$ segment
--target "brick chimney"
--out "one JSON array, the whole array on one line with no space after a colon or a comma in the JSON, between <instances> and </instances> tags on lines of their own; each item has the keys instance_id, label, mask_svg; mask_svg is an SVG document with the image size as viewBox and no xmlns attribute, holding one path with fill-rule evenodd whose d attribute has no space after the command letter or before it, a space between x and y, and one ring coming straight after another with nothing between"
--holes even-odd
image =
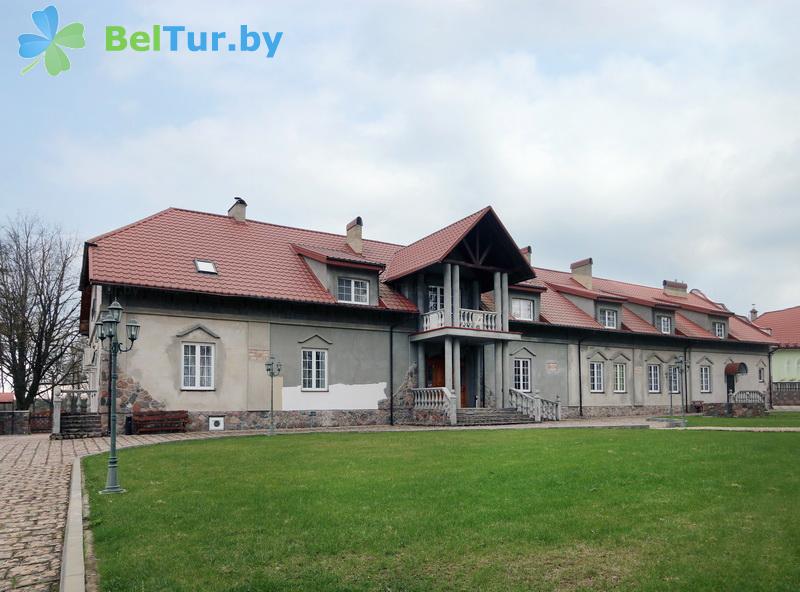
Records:
<instances>
[{"instance_id":1,"label":"brick chimney","mask_svg":"<svg viewBox=\"0 0 800 592\"><path fill-rule=\"evenodd\" d=\"M363 223L362 219L359 215L346 226L346 243L356 254L363 254L363 242L362 237Z\"/></svg>"},{"instance_id":2,"label":"brick chimney","mask_svg":"<svg viewBox=\"0 0 800 592\"><path fill-rule=\"evenodd\" d=\"M749 318L751 322L753 322L757 319L758 315L758 312L753 303L753 307L750 311L749 314Z\"/></svg>"},{"instance_id":3,"label":"brick chimney","mask_svg":"<svg viewBox=\"0 0 800 592\"><path fill-rule=\"evenodd\" d=\"M246 221L246 210L247 204L243 198L239 197L235 197L234 203L229 209L227 213L229 217L231 217L238 221Z\"/></svg>"},{"instance_id":4,"label":"brick chimney","mask_svg":"<svg viewBox=\"0 0 800 592\"><path fill-rule=\"evenodd\" d=\"M683 298L687 298L687 284L676 280L672 281L668 280L663 280L663 291L665 295L673 297Z\"/></svg>"},{"instance_id":5,"label":"brick chimney","mask_svg":"<svg viewBox=\"0 0 800 592\"><path fill-rule=\"evenodd\" d=\"M591 257L572 263L571 266L572 278L587 289L592 290L592 270L593 260Z\"/></svg>"},{"instance_id":6,"label":"brick chimney","mask_svg":"<svg viewBox=\"0 0 800 592\"><path fill-rule=\"evenodd\" d=\"M524 256L529 265L533 264L532 263L532 249L530 245L520 249L521 254Z\"/></svg>"}]
</instances>

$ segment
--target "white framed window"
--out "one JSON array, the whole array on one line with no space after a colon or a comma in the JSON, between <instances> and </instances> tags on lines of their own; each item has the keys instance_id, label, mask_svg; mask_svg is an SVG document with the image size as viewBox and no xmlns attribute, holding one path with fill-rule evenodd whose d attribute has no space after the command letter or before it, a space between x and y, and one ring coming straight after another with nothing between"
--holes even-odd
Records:
<instances>
[{"instance_id":1,"label":"white framed window","mask_svg":"<svg viewBox=\"0 0 800 592\"><path fill-rule=\"evenodd\" d=\"M676 394L681 392L680 377L680 370L679 366L668 366L668 381L669 393Z\"/></svg>"},{"instance_id":2,"label":"white framed window","mask_svg":"<svg viewBox=\"0 0 800 592\"><path fill-rule=\"evenodd\" d=\"M765 368L763 367L759 367L758 370L758 379L761 383L765 382Z\"/></svg>"},{"instance_id":3,"label":"white framed window","mask_svg":"<svg viewBox=\"0 0 800 592\"><path fill-rule=\"evenodd\" d=\"M354 278L338 277L337 300L341 302L357 304L369 304L369 281Z\"/></svg>"},{"instance_id":4,"label":"white framed window","mask_svg":"<svg viewBox=\"0 0 800 592\"><path fill-rule=\"evenodd\" d=\"M439 286L430 285L427 287L428 297L428 310L431 311L440 310L444 308L444 286Z\"/></svg>"},{"instance_id":5,"label":"white framed window","mask_svg":"<svg viewBox=\"0 0 800 592\"><path fill-rule=\"evenodd\" d=\"M602 309L601 311L600 318L601 322L605 328L614 329L618 328L618 314L616 310L612 309Z\"/></svg>"},{"instance_id":6,"label":"white framed window","mask_svg":"<svg viewBox=\"0 0 800 592\"><path fill-rule=\"evenodd\" d=\"M614 363L614 393L622 393L626 392L626 365L623 363Z\"/></svg>"},{"instance_id":7,"label":"white framed window","mask_svg":"<svg viewBox=\"0 0 800 592\"><path fill-rule=\"evenodd\" d=\"M215 345L206 343L182 343L182 390L214 390L214 375Z\"/></svg>"},{"instance_id":8,"label":"white framed window","mask_svg":"<svg viewBox=\"0 0 800 592\"><path fill-rule=\"evenodd\" d=\"M595 393L604 392L604 364L601 362L590 362L589 369L589 373L590 391Z\"/></svg>"},{"instance_id":9,"label":"white framed window","mask_svg":"<svg viewBox=\"0 0 800 592\"><path fill-rule=\"evenodd\" d=\"M648 393L661 393L660 376L660 364L647 364L648 386Z\"/></svg>"},{"instance_id":10,"label":"white framed window","mask_svg":"<svg viewBox=\"0 0 800 592\"><path fill-rule=\"evenodd\" d=\"M513 377L515 389L524 392L531 392L531 358L514 358L514 372Z\"/></svg>"},{"instance_id":11,"label":"white framed window","mask_svg":"<svg viewBox=\"0 0 800 592\"><path fill-rule=\"evenodd\" d=\"M711 393L711 367L707 365L702 365L704 366L700 366L700 393Z\"/></svg>"},{"instance_id":12,"label":"white framed window","mask_svg":"<svg viewBox=\"0 0 800 592\"><path fill-rule=\"evenodd\" d=\"M327 350L313 349L301 349L301 390L306 391L326 391L328 387Z\"/></svg>"},{"instance_id":13,"label":"white framed window","mask_svg":"<svg viewBox=\"0 0 800 592\"><path fill-rule=\"evenodd\" d=\"M512 298L512 315L514 319L532 321L534 318L534 304L532 300L523 298Z\"/></svg>"},{"instance_id":14,"label":"white framed window","mask_svg":"<svg viewBox=\"0 0 800 592\"><path fill-rule=\"evenodd\" d=\"M672 320L670 316L662 315L657 316L658 322L658 328L662 334L672 334Z\"/></svg>"},{"instance_id":15,"label":"white framed window","mask_svg":"<svg viewBox=\"0 0 800 592\"><path fill-rule=\"evenodd\" d=\"M714 335L720 339L724 339L726 337L725 322L715 321L713 324Z\"/></svg>"}]
</instances>

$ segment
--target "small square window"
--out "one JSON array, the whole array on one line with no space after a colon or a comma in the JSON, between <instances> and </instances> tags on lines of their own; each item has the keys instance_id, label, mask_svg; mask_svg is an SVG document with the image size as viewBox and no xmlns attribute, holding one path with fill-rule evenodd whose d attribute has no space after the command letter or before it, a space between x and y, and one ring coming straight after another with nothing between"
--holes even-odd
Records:
<instances>
[{"instance_id":1,"label":"small square window","mask_svg":"<svg viewBox=\"0 0 800 592\"><path fill-rule=\"evenodd\" d=\"M672 334L672 319L670 316L662 315L658 317L658 328L662 334Z\"/></svg>"},{"instance_id":2,"label":"small square window","mask_svg":"<svg viewBox=\"0 0 800 592\"><path fill-rule=\"evenodd\" d=\"M339 277L337 285L337 300L340 302L356 304L369 304L369 281L351 278Z\"/></svg>"},{"instance_id":3,"label":"small square window","mask_svg":"<svg viewBox=\"0 0 800 592\"><path fill-rule=\"evenodd\" d=\"M196 270L201 273L212 274L217 274L216 266L214 262L207 260L203 260L195 259Z\"/></svg>"},{"instance_id":4,"label":"small square window","mask_svg":"<svg viewBox=\"0 0 800 592\"><path fill-rule=\"evenodd\" d=\"M723 339L726 337L725 324L724 322L715 321L713 324L714 333L717 338Z\"/></svg>"},{"instance_id":5,"label":"small square window","mask_svg":"<svg viewBox=\"0 0 800 592\"><path fill-rule=\"evenodd\" d=\"M512 298L512 316L514 319L532 321L533 319L534 313L533 309L534 305L532 300L523 298Z\"/></svg>"},{"instance_id":6,"label":"small square window","mask_svg":"<svg viewBox=\"0 0 800 592\"><path fill-rule=\"evenodd\" d=\"M618 314L616 310L612 309L602 309L600 315L601 321L604 327L610 329L617 329Z\"/></svg>"}]
</instances>

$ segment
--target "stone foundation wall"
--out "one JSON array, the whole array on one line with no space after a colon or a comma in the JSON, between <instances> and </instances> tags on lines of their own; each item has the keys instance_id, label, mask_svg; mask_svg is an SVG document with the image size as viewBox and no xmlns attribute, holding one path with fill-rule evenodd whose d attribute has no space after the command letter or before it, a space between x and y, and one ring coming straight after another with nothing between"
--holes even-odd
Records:
<instances>
[{"instance_id":1,"label":"stone foundation wall","mask_svg":"<svg viewBox=\"0 0 800 592\"><path fill-rule=\"evenodd\" d=\"M408 423L412 425L439 426L445 426L450 425L449 417L444 411L440 410L417 409L411 412Z\"/></svg>"},{"instance_id":2,"label":"stone foundation wall","mask_svg":"<svg viewBox=\"0 0 800 592\"><path fill-rule=\"evenodd\" d=\"M786 388L773 388L772 401L773 406L800 406L800 384L795 388L790 389Z\"/></svg>"},{"instance_id":3,"label":"stone foundation wall","mask_svg":"<svg viewBox=\"0 0 800 592\"><path fill-rule=\"evenodd\" d=\"M279 429L284 428L300 428L383 425L389 425L389 412L385 410L363 409L365 410L329 410L275 411L275 427ZM270 411L189 411L189 420L188 431L208 431L210 417L225 417L225 431L268 429L270 425Z\"/></svg>"},{"instance_id":4,"label":"stone foundation wall","mask_svg":"<svg viewBox=\"0 0 800 592\"><path fill-rule=\"evenodd\" d=\"M669 406L583 406L583 418L611 417L628 416L661 416L669 414ZM566 406L562 405L562 419L572 419L581 418L579 406ZM673 414L680 414L681 410L680 405L675 405L673 408Z\"/></svg>"},{"instance_id":5,"label":"stone foundation wall","mask_svg":"<svg viewBox=\"0 0 800 592\"><path fill-rule=\"evenodd\" d=\"M706 403L704 406L704 413L706 416L729 417L753 417L766 415L767 411L765 404L755 403Z\"/></svg>"},{"instance_id":6,"label":"stone foundation wall","mask_svg":"<svg viewBox=\"0 0 800 592\"><path fill-rule=\"evenodd\" d=\"M30 426L29 421L30 415L30 411L0 411L0 435L24 435L30 433Z\"/></svg>"}]
</instances>

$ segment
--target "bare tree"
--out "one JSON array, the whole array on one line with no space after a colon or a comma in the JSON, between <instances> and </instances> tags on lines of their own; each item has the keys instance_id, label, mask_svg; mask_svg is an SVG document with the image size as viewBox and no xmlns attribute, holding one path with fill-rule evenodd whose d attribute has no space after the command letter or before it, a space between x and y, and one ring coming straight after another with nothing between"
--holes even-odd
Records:
<instances>
[{"instance_id":1,"label":"bare tree","mask_svg":"<svg viewBox=\"0 0 800 592\"><path fill-rule=\"evenodd\" d=\"M77 285L77 272L78 242L73 238L65 237L58 227L49 226L36 216L19 215L0 229L0 364L14 389L17 409L28 409L38 395L60 381L64 373L72 370L71 364L63 364L63 358L78 340L78 316L80 301Z\"/></svg>"}]
</instances>

